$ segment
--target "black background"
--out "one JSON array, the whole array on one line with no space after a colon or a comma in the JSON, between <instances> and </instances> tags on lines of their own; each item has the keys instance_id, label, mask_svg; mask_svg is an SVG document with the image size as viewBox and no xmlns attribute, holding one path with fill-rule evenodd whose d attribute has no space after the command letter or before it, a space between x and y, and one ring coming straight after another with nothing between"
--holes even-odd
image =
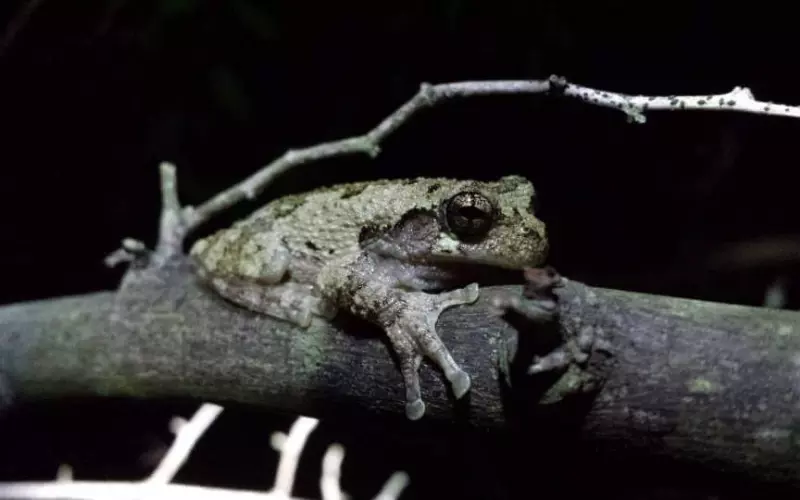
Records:
<instances>
[{"instance_id":1,"label":"black background","mask_svg":"<svg viewBox=\"0 0 800 500\"><path fill-rule=\"evenodd\" d=\"M796 16L790 6L609 2L588 3L454 0L386 2L259 2L255 0L115 0L72 2L36 1L0 3L0 179L0 250L0 301L7 303L115 288L123 269L105 269L103 259L126 236L154 243L158 216L158 162L166 160L177 164L181 201L195 205L250 174L287 150L364 133L413 95L421 84L484 79L541 79L557 73L579 84L610 91L659 95L723 93L747 85L759 100L798 104ZM272 197L332 182L393 177L452 176L488 179L511 173L526 175L536 186L551 239L551 263L563 274L592 285L760 306L770 285L782 281L788 309L799 307L800 217L797 209L798 119L729 112L652 112L644 125L629 124L621 112L562 99L526 95L466 99L421 112L385 142L378 158L350 156L303 166L282 178L255 202L242 204L208 224L199 234L230 223ZM145 403L127 402L70 402L26 407L10 413L0 428L0 480L50 479L61 461L75 466L77 478L136 478L150 470L143 456L169 438L165 424L172 413L190 414L197 402ZM360 496L373 494L394 468L412 472L411 497L461 496L500 497L490 476L507 465L464 436L422 436L379 427L356 430L341 424L311 441L318 451L333 439L349 444L345 467L346 488ZM286 429L292 420L242 408L228 411L200 445L179 480L263 488L271 484L275 454L268 447L269 431ZM534 478L539 465L530 449L530 478L540 492L584 487L629 498L667 498L671 487L683 495L746 495L733 480L650 461L632 478L609 480L607 473L631 468L603 458L604 468L588 463L562 474L597 479L556 484L550 477ZM317 496L315 482L304 481L299 493ZM688 491L683 485L698 476L708 484ZM314 479L317 456L307 459Z\"/></svg>"}]
</instances>

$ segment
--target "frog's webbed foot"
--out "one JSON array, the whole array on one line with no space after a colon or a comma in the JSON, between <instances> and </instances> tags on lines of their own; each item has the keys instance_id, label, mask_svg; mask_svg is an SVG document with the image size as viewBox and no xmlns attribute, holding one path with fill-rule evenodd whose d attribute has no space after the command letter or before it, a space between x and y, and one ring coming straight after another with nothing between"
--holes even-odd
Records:
<instances>
[{"instance_id":1,"label":"frog's webbed foot","mask_svg":"<svg viewBox=\"0 0 800 500\"><path fill-rule=\"evenodd\" d=\"M471 384L469 375L457 364L437 333L435 327L438 317L445 309L457 305L474 303L479 295L478 285L473 283L467 287L437 294L430 294L422 292L405 292L402 297L405 307L385 329L399 359L401 370L405 385L406 399L406 414L409 419L414 420L421 418L425 411L425 405L422 400L418 372L423 355L428 357L441 369L451 385L454 395L458 399L464 396L469 389Z\"/></svg>"}]
</instances>

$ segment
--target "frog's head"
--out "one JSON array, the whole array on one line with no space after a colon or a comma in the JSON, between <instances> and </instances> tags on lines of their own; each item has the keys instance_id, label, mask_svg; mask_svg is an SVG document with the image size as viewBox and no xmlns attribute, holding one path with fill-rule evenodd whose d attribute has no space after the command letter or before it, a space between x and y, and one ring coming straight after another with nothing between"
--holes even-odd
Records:
<instances>
[{"instance_id":1,"label":"frog's head","mask_svg":"<svg viewBox=\"0 0 800 500\"><path fill-rule=\"evenodd\" d=\"M418 179L413 186L413 195L395 194L395 198L404 202L405 211L399 221L383 231L380 226L365 228L360 235L359 243L380 253L411 261L446 264L474 264L494 266L512 270L537 266L545 260L548 250L545 224L534 215L534 188L530 182L519 176L508 176L495 181L485 182L442 179ZM386 209L393 214L397 210ZM428 194L420 197L419 192ZM413 199L410 204L404 201Z\"/></svg>"},{"instance_id":2,"label":"frog's head","mask_svg":"<svg viewBox=\"0 0 800 500\"><path fill-rule=\"evenodd\" d=\"M429 249L433 260L479 263L510 269L537 266L545 260L548 250L545 224L534 215L535 192L531 183L521 176L508 176L492 182L467 181L455 185L441 200L437 209L437 217L440 230L435 242Z\"/></svg>"}]
</instances>

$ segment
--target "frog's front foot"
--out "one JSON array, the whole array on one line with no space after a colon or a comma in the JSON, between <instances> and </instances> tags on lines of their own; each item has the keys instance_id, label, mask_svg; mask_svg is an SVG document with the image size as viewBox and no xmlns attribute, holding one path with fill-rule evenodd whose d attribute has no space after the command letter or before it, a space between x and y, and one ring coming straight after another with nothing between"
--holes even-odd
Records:
<instances>
[{"instance_id":1,"label":"frog's front foot","mask_svg":"<svg viewBox=\"0 0 800 500\"><path fill-rule=\"evenodd\" d=\"M458 400L470 390L470 377L456 362L436 332L435 326L439 316L445 309L457 305L474 303L479 295L478 285L474 283L464 288L437 294L430 294L422 292L404 292L402 299L405 307L399 311L397 316L386 328L388 336L399 359L401 370L405 385L406 399L406 414L409 419L416 420L424 415L425 405L422 399L418 372L423 356L427 356L441 369L451 385L454 395Z\"/></svg>"}]
</instances>

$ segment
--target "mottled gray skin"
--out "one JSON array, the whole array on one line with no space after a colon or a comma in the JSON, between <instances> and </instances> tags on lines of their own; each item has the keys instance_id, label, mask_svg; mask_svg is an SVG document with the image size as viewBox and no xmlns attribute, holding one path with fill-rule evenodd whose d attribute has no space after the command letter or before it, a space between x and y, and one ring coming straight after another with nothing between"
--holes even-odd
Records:
<instances>
[{"instance_id":1,"label":"mottled gray skin","mask_svg":"<svg viewBox=\"0 0 800 500\"><path fill-rule=\"evenodd\" d=\"M384 180L339 185L276 199L231 227L198 241L191 250L200 274L217 293L242 307L307 327L314 317L332 318L340 308L382 327L397 353L406 388L406 414L414 420L425 414L417 372L424 354L442 369L458 399L470 389L470 377L460 368L436 333L435 325L440 313L451 306L475 302L479 295L477 283L453 289L466 283L469 269L479 264L514 269L538 265L546 256L548 247L545 226L533 213L534 187L523 177L511 176L492 182L428 178L405 180Z\"/></svg>"}]
</instances>

